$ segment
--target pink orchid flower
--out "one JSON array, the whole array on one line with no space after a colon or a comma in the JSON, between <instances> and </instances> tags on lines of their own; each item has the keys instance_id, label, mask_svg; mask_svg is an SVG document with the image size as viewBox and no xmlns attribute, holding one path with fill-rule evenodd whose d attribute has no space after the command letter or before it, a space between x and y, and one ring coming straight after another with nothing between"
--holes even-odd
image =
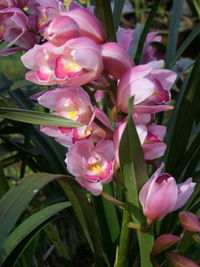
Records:
<instances>
[{"instance_id":1,"label":"pink orchid flower","mask_svg":"<svg viewBox=\"0 0 200 267\"><path fill-rule=\"evenodd\" d=\"M0 0L0 10L6 9L7 8L16 6L16 0Z\"/></svg>"},{"instance_id":2,"label":"pink orchid flower","mask_svg":"<svg viewBox=\"0 0 200 267\"><path fill-rule=\"evenodd\" d=\"M113 173L113 166L114 152L113 143L111 140L107 140L99 142L95 147L92 141L85 140L76 143L70 148L65 161L67 165L68 170L84 188L91 192L92 194L97 195L101 194L104 183L107 183L111 181Z\"/></svg>"},{"instance_id":3,"label":"pink orchid flower","mask_svg":"<svg viewBox=\"0 0 200 267\"><path fill-rule=\"evenodd\" d=\"M22 61L27 68L33 69L26 74L26 79L31 81L37 84L46 85L52 85L57 84L77 86L83 85L96 79L101 75L103 69L101 56L99 47L94 41L86 37L79 37L68 40L63 46L57 47L48 42L41 45L36 45L21 57Z\"/></svg>"},{"instance_id":4,"label":"pink orchid flower","mask_svg":"<svg viewBox=\"0 0 200 267\"><path fill-rule=\"evenodd\" d=\"M37 39L36 40L36 36L33 33L29 32L30 24L29 26L28 18L25 14L21 9L14 7L10 7L12 8L7 8L3 10L0 10L0 41L4 40L8 43L5 48L2 49L1 52L7 49L9 53L8 48L14 45L26 50L30 49L35 43ZM11 50L12 52L12 47Z\"/></svg>"},{"instance_id":5,"label":"pink orchid flower","mask_svg":"<svg viewBox=\"0 0 200 267\"><path fill-rule=\"evenodd\" d=\"M28 0L0 0L0 10L2 10L10 7L14 7L23 8L26 4Z\"/></svg>"},{"instance_id":6,"label":"pink orchid flower","mask_svg":"<svg viewBox=\"0 0 200 267\"><path fill-rule=\"evenodd\" d=\"M39 102L39 104L54 111L53 114L58 115L78 122L83 125L77 128L73 128L50 126L41 126L41 131L48 135L56 138L56 141L67 147L73 145L77 141L90 138L91 141L97 142L103 139L107 136L105 131L95 124L94 119L98 118L106 127L111 129L111 125L107 117L103 111L99 109L92 106L89 96L85 91L80 88L76 87L65 87L61 88L58 88L54 90L49 90L45 92L40 93L31 97Z\"/></svg>"},{"instance_id":7,"label":"pink orchid flower","mask_svg":"<svg viewBox=\"0 0 200 267\"><path fill-rule=\"evenodd\" d=\"M139 199L141 204L143 208L144 215L151 220L159 220L166 216L167 214L176 210L180 208L185 205L188 200L193 192L196 184L192 182L192 178L187 179L186 181L182 183L177 185L175 180L170 174L166 173L161 173L161 172L165 164L161 164L161 166L157 170L142 188L139 194Z\"/></svg>"},{"instance_id":8,"label":"pink orchid flower","mask_svg":"<svg viewBox=\"0 0 200 267\"><path fill-rule=\"evenodd\" d=\"M118 79L122 77L122 75L132 67L135 65L133 61L130 57L126 50L122 48L119 44L113 42L109 42L104 44L101 46L102 59L103 57L104 70L110 75L114 78Z\"/></svg>"},{"instance_id":9,"label":"pink orchid flower","mask_svg":"<svg viewBox=\"0 0 200 267\"><path fill-rule=\"evenodd\" d=\"M125 73L122 77L119 83L118 88L117 99L118 109L128 114L128 101L130 97L134 96L135 112L150 113L155 113L169 108L166 105L163 109L162 105L155 106L158 104L163 104L167 103L170 99L170 90L177 76L175 72L165 69L157 69L160 63L155 61L150 64L140 65L132 68Z\"/></svg>"},{"instance_id":10,"label":"pink orchid flower","mask_svg":"<svg viewBox=\"0 0 200 267\"><path fill-rule=\"evenodd\" d=\"M146 63L147 63L154 60L162 59L164 56L164 55L158 52L156 48L151 45L151 43L156 42L160 43L162 38L162 37L158 35L157 36L158 32L152 32L148 33L145 41L144 48L143 62ZM136 30L129 29L125 29L120 27L117 33L117 40L120 45L127 51L133 46L136 45L137 38L136 37Z\"/></svg>"},{"instance_id":11,"label":"pink orchid flower","mask_svg":"<svg viewBox=\"0 0 200 267\"><path fill-rule=\"evenodd\" d=\"M137 123L136 128L140 141L144 155L144 157L147 162L151 162L157 158L163 156L166 149L166 145L162 141L164 137L167 128L161 125L146 125L138 124ZM122 122L115 130L113 137L114 146L115 150L115 157L117 164L119 161L118 151L121 138L121 137L126 126L126 122Z\"/></svg>"},{"instance_id":12,"label":"pink orchid flower","mask_svg":"<svg viewBox=\"0 0 200 267\"><path fill-rule=\"evenodd\" d=\"M32 14L30 15L32 23L32 27L37 31L43 31L48 24L50 22L55 18L61 14L64 10L64 6L63 6L61 1L57 0L29 0L27 5L28 9L32 11Z\"/></svg>"}]
</instances>

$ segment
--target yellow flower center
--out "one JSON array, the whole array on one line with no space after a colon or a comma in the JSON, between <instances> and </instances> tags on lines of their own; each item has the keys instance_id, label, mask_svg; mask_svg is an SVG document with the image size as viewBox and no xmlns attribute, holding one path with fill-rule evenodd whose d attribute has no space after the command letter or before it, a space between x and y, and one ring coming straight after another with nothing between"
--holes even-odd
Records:
<instances>
[{"instance_id":1,"label":"yellow flower center","mask_svg":"<svg viewBox=\"0 0 200 267\"><path fill-rule=\"evenodd\" d=\"M75 72L80 70L80 66L74 61L67 61L65 64L65 68L68 72L69 71Z\"/></svg>"},{"instance_id":2,"label":"yellow flower center","mask_svg":"<svg viewBox=\"0 0 200 267\"><path fill-rule=\"evenodd\" d=\"M75 120L77 116L77 111L75 110L69 112L69 117L71 120Z\"/></svg>"},{"instance_id":3,"label":"yellow flower center","mask_svg":"<svg viewBox=\"0 0 200 267\"><path fill-rule=\"evenodd\" d=\"M101 165L98 163L95 164L89 167L89 169L94 171L98 173L102 171L103 171Z\"/></svg>"},{"instance_id":4,"label":"yellow flower center","mask_svg":"<svg viewBox=\"0 0 200 267\"><path fill-rule=\"evenodd\" d=\"M39 20L39 24L42 25L46 23L47 21L47 16L45 15Z\"/></svg>"}]
</instances>

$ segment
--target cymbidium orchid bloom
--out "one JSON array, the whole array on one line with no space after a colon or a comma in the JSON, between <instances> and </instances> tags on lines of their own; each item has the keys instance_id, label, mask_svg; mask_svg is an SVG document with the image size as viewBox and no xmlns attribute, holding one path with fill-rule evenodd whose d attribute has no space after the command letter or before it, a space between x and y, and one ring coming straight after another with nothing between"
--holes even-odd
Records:
<instances>
[{"instance_id":1,"label":"cymbidium orchid bloom","mask_svg":"<svg viewBox=\"0 0 200 267\"><path fill-rule=\"evenodd\" d=\"M14 7L23 8L26 4L28 0L0 0L0 10L2 10L10 7Z\"/></svg>"},{"instance_id":2,"label":"cymbidium orchid bloom","mask_svg":"<svg viewBox=\"0 0 200 267\"><path fill-rule=\"evenodd\" d=\"M119 79L123 76L122 75L132 67L135 65L133 61L128 54L125 49L124 49L118 44L114 42L110 42L103 44L101 47L101 51L103 60L104 70L110 75L114 78Z\"/></svg>"},{"instance_id":3,"label":"cymbidium orchid bloom","mask_svg":"<svg viewBox=\"0 0 200 267\"><path fill-rule=\"evenodd\" d=\"M58 88L54 90L50 90L31 97L38 100L39 104L54 111L53 114L61 116L79 122L82 126L77 128L73 128L50 126L41 126L41 131L50 136L55 137L56 141L60 143L65 146L70 146L77 141L90 138L91 141L97 142L106 137L106 132L97 125L95 124L94 119L98 118L106 127L111 129L110 123L107 117L103 111L98 108L94 108L91 103L89 96L85 91L80 88L76 87L65 87L61 88Z\"/></svg>"},{"instance_id":4,"label":"cymbidium orchid bloom","mask_svg":"<svg viewBox=\"0 0 200 267\"><path fill-rule=\"evenodd\" d=\"M40 31L40 32L44 30L48 23L61 14L64 10L64 6L63 6L61 1L57 0L29 0L27 6L33 13L30 17L31 17L32 25L36 31Z\"/></svg>"},{"instance_id":5,"label":"cymbidium orchid bloom","mask_svg":"<svg viewBox=\"0 0 200 267\"><path fill-rule=\"evenodd\" d=\"M192 182L192 178L187 179L186 181L182 183L177 185L175 180L170 174L166 173L161 173L164 166L162 163L161 166L157 170L142 188L139 194L139 199L141 204L143 208L144 215L151 221L155 220L159 220L166 216L167 214L176 210L180 208L185 205L188 200L193 192L196 184Z\"/></svg>"},{"instance_id":6,"label":"cymbidium orchid bloom","mask_svg":"<svg viewBox=\"0 0 200 267\"><path fill-rule=\"evenodd\" d=\"M63 46L57 47L48 42L41 45L36 45L21 57L22 61L27 68L32 69L26 75L26 79L31 81L37 84L46 85L52 85L56 84L65 85L79 86L85 84L98 78L101 74L103 69L101 56L100 49L96 43L92 40L86 37L79 37L68 40Z\"/></svg>"},{"instance_id":7,"label":"cymbidium orchid bloom","mask_svg":"<svg viewBox=\"0 0 200 267\"><path fill-rule=\"evenodd\" d=\"M7 8L3 10L0 10L0 41L5 40L3 41L9 42L8 43L5 48L1 50L1 53L5 49L7 49L9 54L9 50L7 48L13 46L11 45L15 45L22 49L28 50L29 49L35 44L36 40L36 35L30 32L29 31L30 26L28 21L28 17L25 14L21 9L14 7L10 7L12 8ZM12 52L13 48L10 48L11 52Z\"/></svg>"},{"instance_id":8,"label":"cymbidium orchid bloom","mask_svg":"<svg viewBox=\"0 0 200 267\"><path fill-rule=\"evenodd\" d=\"M151 45L151 43L156 42L161 42L162 37L158 35L157 36L158 32L151 32L149 33L148 33L145 41L144 48L143 62L146 63L147 63L151 61L160 59L164 57L164 55L158 52L156 48ZM135 45L136 45L137 38L136 37L136 30L129 29L125 29L120 27L117 33L117 40L120 45L127 51L128 51Z\"/></svg>"},{"instance_id":9,"label":"cymbidium orchid bloom","mask_svg":"<svg viewBox=\"0 0 200 267\"><path fill-rule=\"evenodd\" d=\"M111 140L107 140L99 142L95 147L94 143L88 140L84 140L76 143L70 148L67 154L65 162L66 162L68 170L71 174L75 176L76 181L80 183L83 187L92 193L92 194L97 195L101 194L103 188L103 184L111 181L113 173L113 166L114 152L113 143Z\"/></svg>"},{"instance_id":10,"label":"cymbidium orchid bloom","mask_svg":"<svg viewBox=\"0 0 200 267\"><path fill-rule=\"evenodd\" d=\"M155 113L164 110L168 109L167 105L163 106L158 104L164 104L170 101L170 90L176 78L176 73L172 71L165 69L157 69L157 63L159 67L159 62L152 61L154 62L137 66L130 69L124 74L120 80L118 87L117 97L117 101L118 109L128 114L128 101L130 97L134 96L134 111L142 113Z\"/></svg>"},{"instance_id":11,"label":"cymbidium orchid bloom","mask_svg":"<svg viewBox=\"0 0 200 267\"><path fill-rule=\"evenodd\" d=\"M166 148L166 146L162 141L164 137L167 128L161 125L148 125L138 124L137 123L136 128L144 154L144 157L147 162L152 161L159 157L163 156ZM119 161L118 151L121 138L126 125L126 122L122 122L115 130L114 132L113 139L115 151L115 156L117 164Z\"/></svg>"},{"instance_id":12,"label":"cymbidium orchid bloom","mask_svg":"<svg viewBox=\"0 0 200 267\"><path fill-rule=\"evenodd\" d=\"M98 44L104 43L106 39L106 37L105 33L101 24L94 14L92 14L89 10L82 8L76 8L61 13L62 16L66 16L74 20L77 24L80 30L81 37L82 36L88 37L92 39Z\"/></svg>"}]
</instances>

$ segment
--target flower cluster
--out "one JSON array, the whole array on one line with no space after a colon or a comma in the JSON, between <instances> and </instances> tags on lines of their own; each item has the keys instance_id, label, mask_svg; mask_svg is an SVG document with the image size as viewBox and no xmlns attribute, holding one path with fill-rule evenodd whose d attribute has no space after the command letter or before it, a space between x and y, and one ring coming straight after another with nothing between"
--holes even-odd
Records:
<instances>
[{"instance_id":1,"label":"flower cluster","mask_svg":"<svg viewBox=\"0 0 200 267\"><path fill-rule=\"evenodd\" d=\"M151 42L160 41L161 37L154 33L148 34L144 49L144 64L136 66L129 54L128 51L135 41L135 31L120 29L117 34L118 42L107 42L105 32L99 21L93 13L93 8L85 9L72 2L67 11L59 0L38 0L16 1L2 0L0 6L0 39L8 42L8 47L15 45L12 52L22 49L27 51L21 58L23 63L29 70L26 74L26 79L40 85L56 85L57 88L47 90L32 96L41 105L49 109L55 114L75 121L80 123L80 127L76 128L41 126L41 131L50 136L54 137L56 141L68 148L68 152L65 160L68 170L83 187L95 195L101 194L104 184L112 181L115 166L119 166L118 148L123 131L126 125L128 110L128 102L130 97L134 96L133 118L141 144L146 162L150 164L163 155L166 149L166 145L163 141L166 127L154 124L155 113L172 109L168 103L171 97L170 91L176 79L176 73L170 70L164 69L162 57L155 48L151 46ZM160 219L170 212L182 206L190 196L194 188L194 184L190 179L181 185L177 186L175 180L168 174L160 174L160 167L154 175L143 188L139 196L146 216L154 220ZM102 94L106 91L109 93L113 109L109 118L102 108L102 103L94 105L93 103L101 101ZM169 203L163 204L162 195L171 194ZM95 89L99 91L100 97L93 93ZM4 49L2 53L7 54L8 50Z\"/></svg>"}]
</instances>

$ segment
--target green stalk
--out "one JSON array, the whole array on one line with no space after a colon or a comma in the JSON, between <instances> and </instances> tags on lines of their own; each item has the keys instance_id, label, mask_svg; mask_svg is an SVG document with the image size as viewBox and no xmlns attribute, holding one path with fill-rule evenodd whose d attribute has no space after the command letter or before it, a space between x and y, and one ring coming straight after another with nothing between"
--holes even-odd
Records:
<instances>
[{"instance_id":1,"label":"green stalk","mask_svg":"<svg viewBox=\"0 0 200 267\"><path fill-rule=\"evenodd\" d=\"M117 253L116 260L114 267L128 267L128 253L129 245L131 230L128 226L128 225L130 221L130 217L129 213L127 209L124 209L123 212L123 218L121 232L119 244L119 248Z\"/></svg>"}]
</instances>

